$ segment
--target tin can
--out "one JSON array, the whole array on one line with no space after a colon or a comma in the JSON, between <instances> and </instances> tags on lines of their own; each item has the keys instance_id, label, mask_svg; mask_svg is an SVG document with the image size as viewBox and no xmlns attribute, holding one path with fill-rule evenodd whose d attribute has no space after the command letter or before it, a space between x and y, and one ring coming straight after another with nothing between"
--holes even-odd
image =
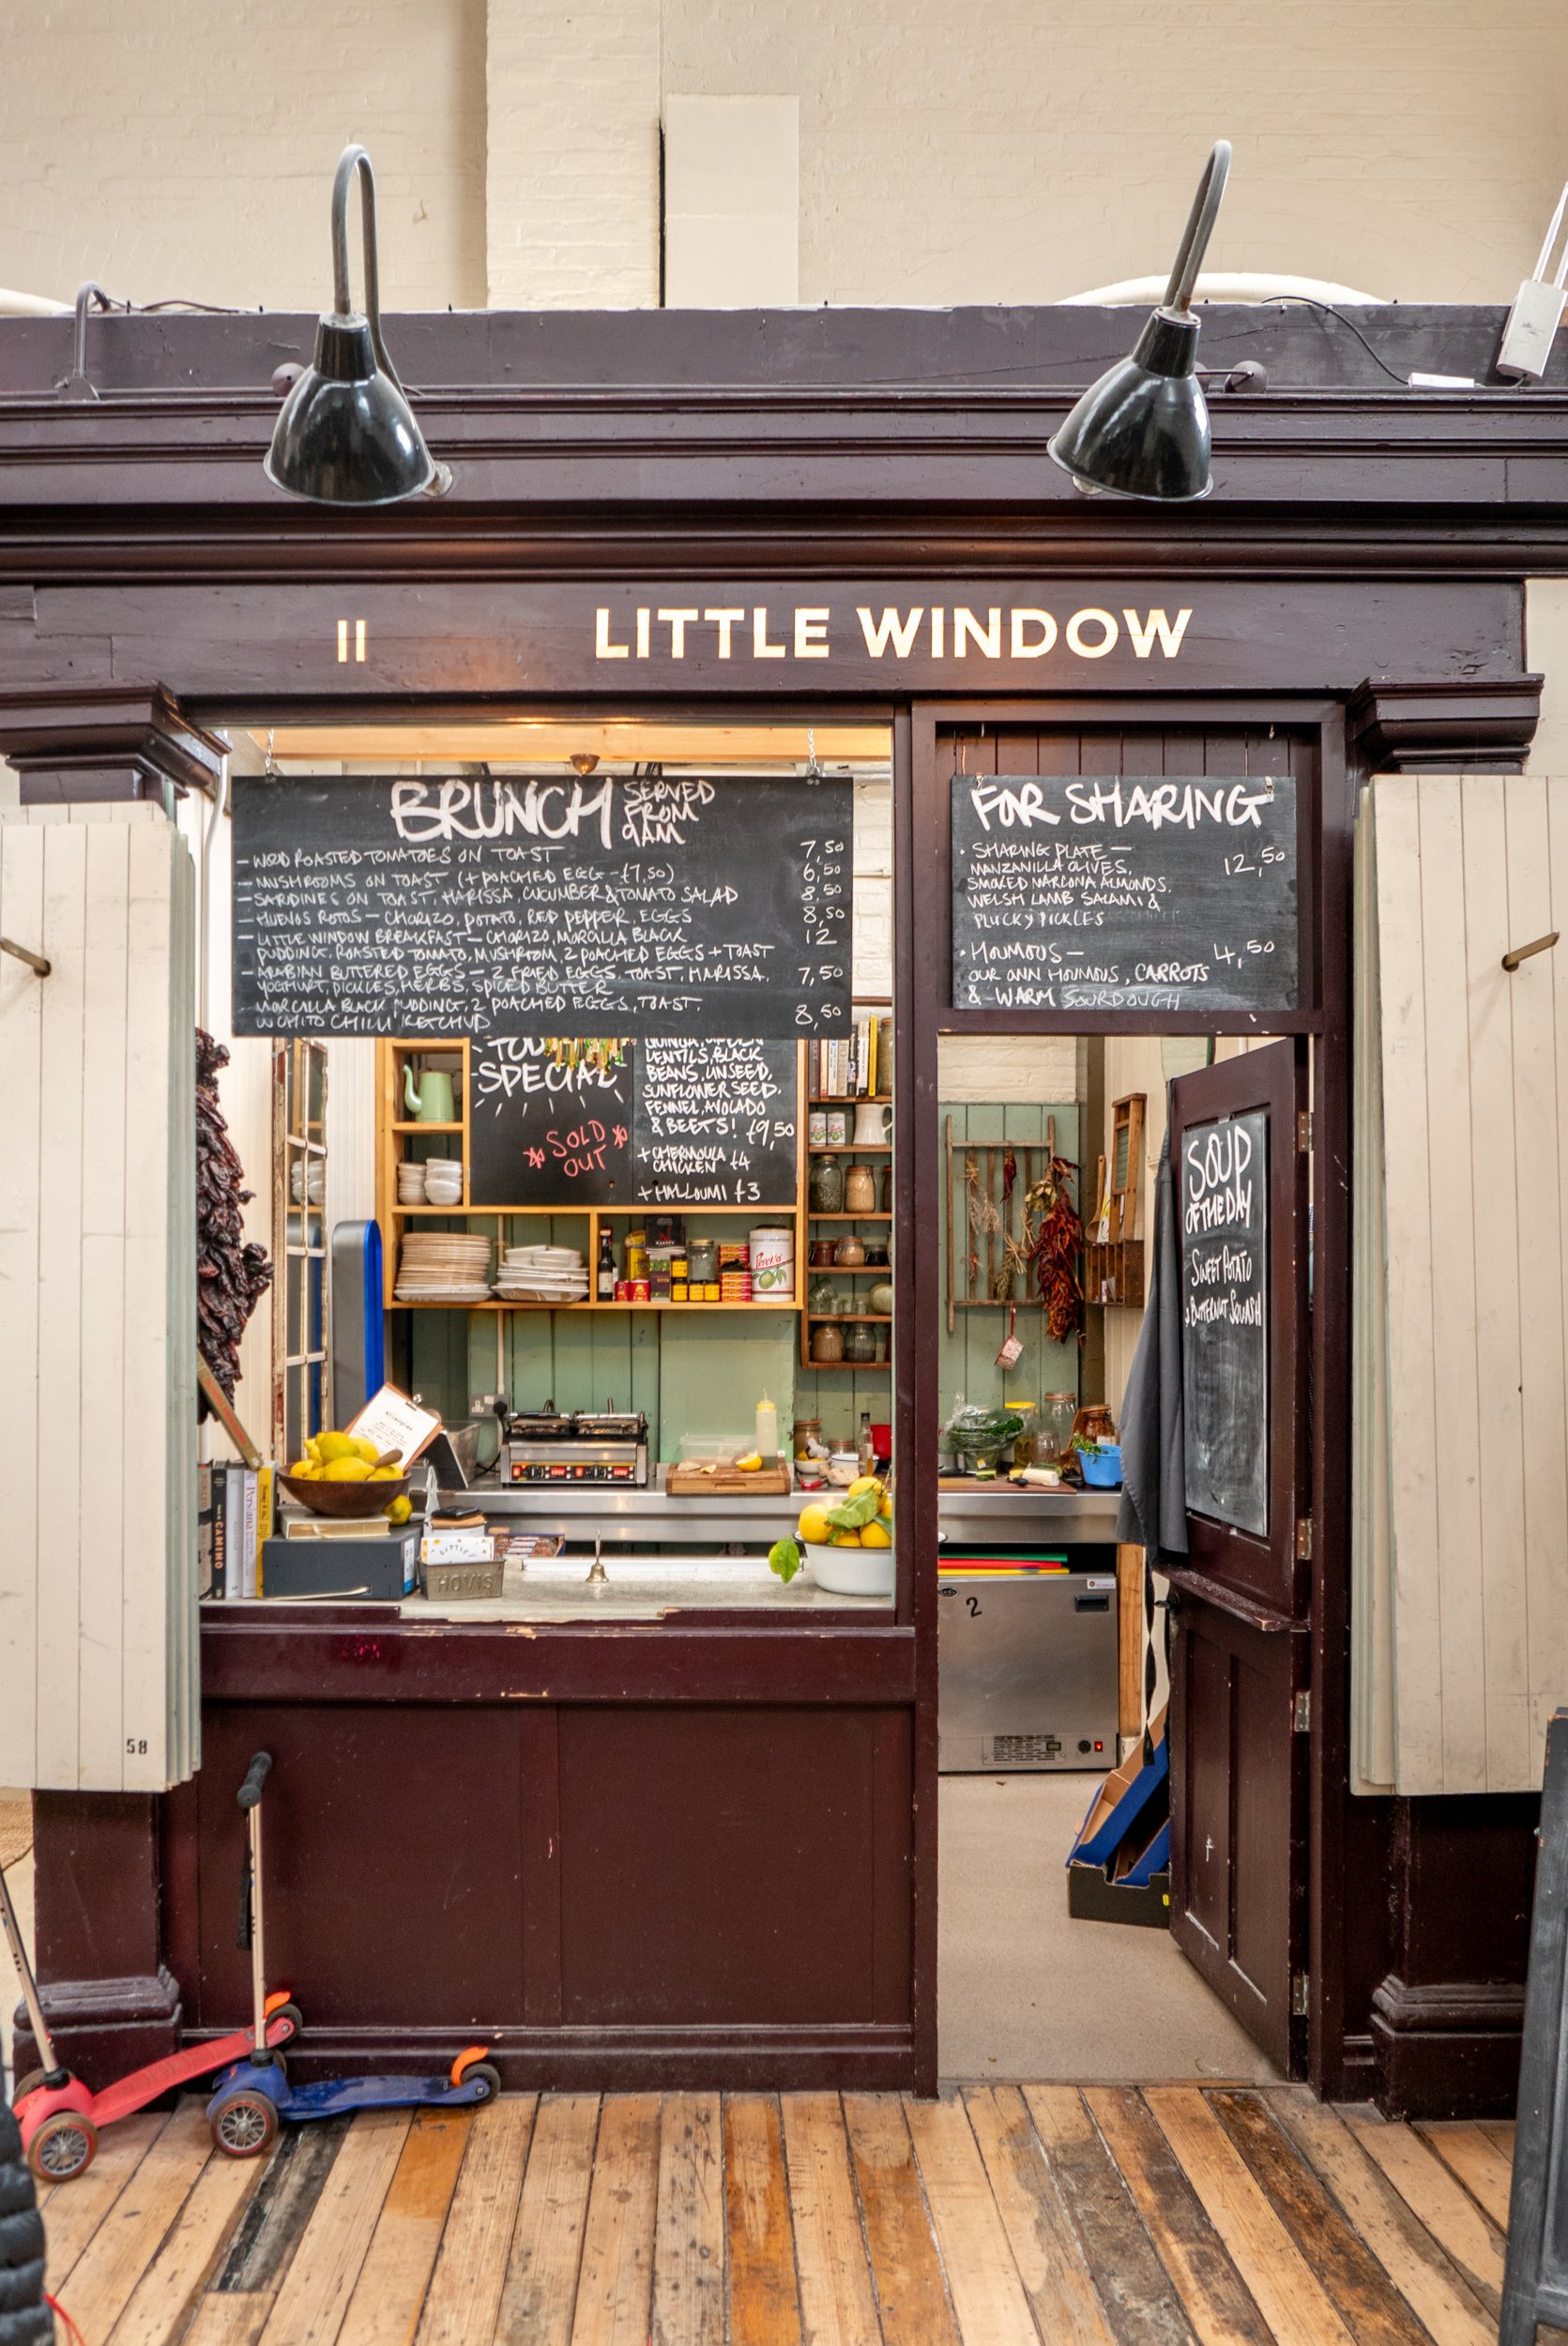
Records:
<instances>
[{"instance_id":1,"label":"tin can","mask_svg":"<svg viewBox=\"0 0 1568 2346\"><path fill-rule=\"evenodd\" d=\"M650 1283L647 1276L635 1278L630 1281L631 1294L629 1300L635 1303L647 1303L650 1299Z\"/></svg>"},{"instance_id":2,"label":"tin can","mask_svg":"<svg viewBox=\"0 0 1568 2346\"><path fill-rule=\"evenodd\" d=\"M620 1303L632 1301L632 1282L624 1277L617 1280L614 1292L616 1301Z\"/></svg>"},{"instance_id":3,"label":"tin can","mask_svg":"<svg viewBox=\"0 0 1568 2346\"><path fill-rule=\"evenodd\" d=\"M683 1303L689 1300L689 1282L672 1277L670 1292L671 1302Z\"/></svg>"},{"instance_id":4,"label":"tin can","mask_svg":"<svg viewBox=\"0 0 1568 2346\"><path fill-rule=\"evenodd\" d=\"M834 1148L847 1146L850 1135L850 1123L848 1112L843 1109L831 1109L826 1112L827 1137L825 1145Z\"/></svg>"},{"instance_id":5,"label":"tin can","mask_svg":"<svg viewBox=\"0 0 1568 2346\"><path fill-rule=\"evenodd\" d=\"M813 1149L826 1147L828 1140L828 1120L826 1111L814 1108L808 1113L808 1145Z\"/></svg>"}]
</instances>

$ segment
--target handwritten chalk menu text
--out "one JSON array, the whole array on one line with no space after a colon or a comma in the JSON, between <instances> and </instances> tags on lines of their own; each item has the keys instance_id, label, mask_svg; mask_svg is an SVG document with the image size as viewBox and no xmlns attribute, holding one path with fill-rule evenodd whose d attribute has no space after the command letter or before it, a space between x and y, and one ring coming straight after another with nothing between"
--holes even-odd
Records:
<instances>
[{"instance_id":1,"label":"handwritten chalk menu text","mask_svg":"<svg viewBox=\"0 0 1568 2346\"><path fill-rule=\"evenodd\" d=\"M752 1038L625 1040L620 1057L601 1064L559 1062L540 1038L497 1037L475 1044L470 1054L470 1199L476 1205L681 1207L709 1204L794 1206L798 1186L798 1055L794 1044Z\"/></svg>"},{"instance_id":2,"label":"handwritten chalk menu text","mask_svg":"<svg viewBox=\"0 0 1568 2346\"><path fill-rule=\"evenodd\" d=\"M1269 1531L1268 1184L1268 1115L1261 1108L1215 1122L1189 1127L1181 1136L1179 1187L1186 1506L1196 1514L1264 1537Z\"/></svg>"},{"instance_id":3,"label":"handwritten chalk menu text","mask_svg":"<svg viewBox=\"0 0 1568 2346\"><path fill-rule=\"evenodd\" d=\"M795 1037L849 1031L852 786L847 777L633 777L595 775L236 779L234 793L234 1031L244 1035L481 1036L495 1034Z\"/></svg>"},{"instance_id":4,"label":"handwritten chalk menu text","mask_svg":"<svg viewBox=\"0 0 1568 2346\"><path fill-rule=\"evenodd\" d=\"M1293 777L958 775L951 782L952 1002L954 1007L1186 1012L1286 1009L1298 1005L1297 803Z\"/></svg>"}]
</instances>

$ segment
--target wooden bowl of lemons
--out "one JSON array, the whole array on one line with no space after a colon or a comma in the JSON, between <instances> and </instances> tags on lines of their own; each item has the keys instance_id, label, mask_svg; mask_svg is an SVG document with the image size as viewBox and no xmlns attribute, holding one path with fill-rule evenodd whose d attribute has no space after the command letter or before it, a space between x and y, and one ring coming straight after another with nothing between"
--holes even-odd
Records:
<instances>
[{"instance_id":1,"label":"wooden bowl of lemons","mask_svg":"<svg viewBox=\"0 0 1568 2346\"><path fill-rule=\"evenodd\" d=\"M411 1479L399 1471L396 1453L377 1453L374 1443L346 1434L328 1432L310 1439L303 1457L277 1478L286 1495L317 1515L341 1519L368 1519L408 1499Z\"/></svg>"}]
</instances>

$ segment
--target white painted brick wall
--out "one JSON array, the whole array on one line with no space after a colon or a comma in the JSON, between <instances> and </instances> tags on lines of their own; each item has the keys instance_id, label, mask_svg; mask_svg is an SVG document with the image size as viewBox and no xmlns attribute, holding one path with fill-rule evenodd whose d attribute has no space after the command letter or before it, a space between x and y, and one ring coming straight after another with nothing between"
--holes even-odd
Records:
<instances>
[{"instance_id":1,"label":"white painted brick wall","mask_svg":"<svg viewBox=\"0 0 1568 2346\"><path fill-rule=\"evenodd\" d=\"M656 306L659 297L660 0L592 0L589 6L568 9L546 0L490 0L488 54L490 94L487 172L489 300L492 307L576 308Z\"/></svg>"},{"instance_id":2,"label":"white painted brick wall","mask_svg":"<svg viewBox=\"0 0 1568 2346\"><path fill-rule=\"evenodd\" d=\"M8 8L0 87L0 284L69 300L84 278L140 301L173 296L286 309L330 307L329 194L337 155L352 138L367 145L376 170L383 303L390 309L484 306L485 0L149 0L112 7L99 0L52 0L50 7ZM358 231L350 242L358 285Z\"/></svg>"}]
</instances>

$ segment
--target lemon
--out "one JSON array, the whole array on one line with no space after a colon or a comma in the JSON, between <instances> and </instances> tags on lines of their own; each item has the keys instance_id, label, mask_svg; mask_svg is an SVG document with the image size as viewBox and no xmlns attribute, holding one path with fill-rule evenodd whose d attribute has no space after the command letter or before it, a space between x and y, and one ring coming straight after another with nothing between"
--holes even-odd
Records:
<instances>
[{"instance_id":1,"label":"lemon","mask_svg":"<svg viewBox=\"0 0 1568 2346\"><path fill-rule=\"evenodd\" d=\"M390 1502L383 1512L392 1524L401 1525L408 1521L412 1511L412 1503L408 1495L403 1494Z\"/></svg>"},{"instance_id":2,"label":"lemon","mask_svg":"<svg viewBox=\"0 0 1568 2346\"><path fill-rule=\"evenodd\" d=\"M891 1522L892 1517L893 1506L891 1496L885 1493L878 1510L878 1514L883 1520Z\"/></svg>"},{"instance_id":3,"label":"lemon","mask_svg":"<svg viewBox=\"0 0 1568 2346\"><path fill-rule=\"evenodd\" d=\"M324 1465L349 1458L358 1459L360 1455L355 1439L340 1432L327 1431L316 1438L316 1454Z\"/></svg>"},{"instance_id":4,"label":"lemon","mask_svg":"<svg viewBox=\"0 0 1568 2346\"><path fill-rule=\"evenodd\" d=\"M879 1521L871 1523L864 1527L860 1536L860 1544L863 1548L889 1549L892 1545L891 1534L886 1526Z\"/></svg>"},{"instance_id":5,"label":"lemon","mask_svg":"<svg viewBox=\"0 0 1568 2346\"><path fill-rule=\"evenodd\" d=\"M370 1478L370 1469L364 1460L356 1455L352 1456L337 1456L322 1470L321 1479L338 1482L361 1482Z\"/></svg>"},{"instance_id":6,"label":"lemon","mask_svg":"<svg viewBox=\"0 0 1568 2346\"><path fill-rule=\"evenodd\" d=\"M287 1470L290 1477L303 1479L313 1479L317 1471L315 1464L310 1457L304 1457L292 1464Z\"/></svg>"},{"instance_id":7,"label":"lemon","mask_svg":"<svg viewBox=\"0 0 1568 2346\"><path fill-rule=\"evenodd\" d=\"M748 1455L738 1459L735 1463L738 1471L754 1471L760 1470L762 1461L760 1454L754 1452Z\"/></svg>"},{"instance_id":8,"label":"lemon","mask_svg":"<svg viewBox=\"0 0 1568 2346\"><path fill-rule=\"evenodd\" d=\"M384 1467L372 1467L367 1479L373 1480L402 1480L401 1469L395 1465Z\"/></svg>"},{"instance_id":9,"label":"lemon","mask_svg":"<svg viewBox=\"0 0 1568 2346\"><path fill-rule=\"evenodd\" d=\"M809 1544L819 1545L827 1544L831 1536L826 1509L822 1504L806 1506L801 1512L798 1521L797 1535L799 1539Z\"/></svg>"},{"instance_id":10,"label":"lemon","mask_svg":"<svg viewBox=\"0 0 1568 2346\"><path fill-rule=\"evenodd\" d=\"M862 1532L859 1531L833 1530L830 1533L830 1544L836 1546L846 1547L859 1547L865 1545Z\"/></svg>"},{"instance_id":11,"label":"lemon","mask_svg":"<svg viewBox=\"0 0 1568 2346\"><path fill-rule=\"evenodd\" d=\"M367 1438L353 1438L358 1454L369 1464L373 1466L381 1455L381 1446Z\"/></svg>"},{"instance_id":12,"label":"lemon","mask_svg":"<svg viewBox=\"0 0 1568 2346\"><path fill-rule=\"evenodd\" d=\"M865 1475L858 1478L849 1485L845 1497L853 1498L870 1489L880 1493L884 1487L880 1478L874 1475Z\"/></svg>"}]
</instances>

